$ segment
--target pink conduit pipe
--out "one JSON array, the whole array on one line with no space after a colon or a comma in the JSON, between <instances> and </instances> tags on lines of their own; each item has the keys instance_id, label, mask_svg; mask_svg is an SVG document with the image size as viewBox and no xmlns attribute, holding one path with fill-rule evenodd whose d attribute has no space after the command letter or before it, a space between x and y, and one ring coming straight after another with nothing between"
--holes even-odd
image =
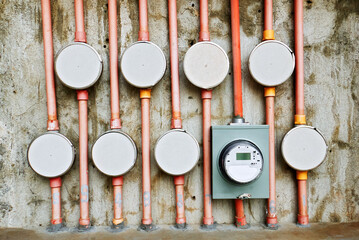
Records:
<instances>
[{"instance_id":1,"label":"pink conduit pipe","mask_svg":"<svg viewBox=\"0 0 359 240\"><path fill-rule=\"evenodd\" d=\"M138 40L141 41L149 41L148 21L147 12L147 0L139 0L139 27Z\"/></svg>"},{"instance_id":2,"label":"pink conduit pipe","mask_svg":"<svg viewBox=\"0 0 359 240\"><path fill-rule=\"evenodd\" d=\"M51 9L50 0L41 0L42 16L43 33L44 47L45 71L46 86L47 106L48 121L47 122L47 131L55 131L59 130L59 124L57 119L56 100L55 86L54 75L54 68L53 45L52 32L51 13ZM53 225L62 224L61 211L61 177L50 179L50 183L52 200L52 211L51 224Z\"/></svg>"},{"instance_id":3,"label":"pink conduit pipe","mask_svg":"<svg viewBox=\"0 0 359 240\"><path fill-rule=\"evenodd\" d=\"M243 109L242 90L241 67L241 63L240 40L240 21L239 4L239 0L231 0L231 19L232 41L233 63L233 77L234 99L234 117L243 117ZM236 227L243 227L247 225L245 214L244 215L243 200L241 199L236 199L235 202L236 216L235 214Z\"/></svg>"},{"instance_id":4,"label":"pink conduit pipe","mask_svg":"<svg viewBox=\"0 0 359 240\"><path fill-rule=\"evenodd\" d=\"M151 89L140 89L141 107L142 132L142 182L143 210L142 225L152 225L151 208L151 188L150 165L150 95Z\"/></svg>"},{"instance_id":5,"label":"pink conduit pipe","mask_svg":"<svg viewBox=\"0 0 359 240\"><path fill-rule=\"evenodd\" d=\"M275 130L274 107L275 87L266 87L264 90L264 95L266 99L266 121L269 126L269 197L267 205L267 217L266 221L269 228L274 229L278 229L278 224L276 212L276 194L275 171ZM273 4L272 0L264 0L264 23L263 40L274 40L273 21Z\"/></svg>"},{"instance_id":6,"label":"pink conduit pipe","mask_svg":"<svg viewBox=\"0 0 359 240\"><path fill-rule=\"evenodd\" d=\"M89 189L88 166L88 117L87 108L88 94L87 90L77 90L77 96L79 107L79 142L80 182L80 217L79 221L80 227L86 229L90 227L89 210ZM84 21L84 17L83 0L75 0L75 24L76 28L75 35L75 42L86 42L86 37Z\"/></svg>"},{"instance_id":7,"label":"pink conduit pipe","mask_svg":"<svg viewBox=\"0 0 359 240\"><path fill-rule=\"evenodd\" d=\"M109 41L110 63L110 76L111 98L111 121L110 125L111 129L121 129L120 109L119 96L118 66L118 54L117 31L117 0L108 0L109 22ZM113 206L114 216L112 221L115 226L123 223L124 219L123 220L122 200L123 196L122 192L123 180L123 175L118 177L113 177L112 181L113 187Z\"/></svg>"},{"instance_id":8,"label":"pink conduit pipe","mask_svg":"<svg viewBox=\"0 0 359 240\"><path fill-rule=\"evenodd\" d=\"M88 228L90 226L89 211L89 191L88 168L88 126L87 122L88 118L87 108L88 94L87 90L80 90L76 92L79 106L79 151L80 173L80 219L79 221L80 227Z\"/></svg>"},{"instance_id":9,"label":"pink conduit pipe","mask_svg":"<svg viewBox=\"0 0 359 240\"><path fill-rule=\"evenodd\" d=\"M296 81L296 104L295 125L306 125L306 119L304 109L304 43L303 36L304 36L303 29L303 1L294 0L295 20L295 45L296 67L295 71ZM307 191L306 186L307 176L307 172L297 171L298 189L298 217L297 215L299 225L307 226L309 223L309 219L307 211Z\"/></svg>"},{"instance_id":10,"label":"pink conduit pipe","mask_svg":"<svg viewBox=\"0 0 359 240\"><path fill-rule=\"evenodd\" d=\"M171 129L181 129L182 125L180 105L180 100L179 77L179 62L178 58L177 21L177 13L176 0L168 0L169 22L169 29L170 51L171 79L172 108L172 116ZM176 224L186 224L185 210L184 201L184 176L175 176L174 179L175 188L176 196Z\"/></svg>"},{"instance_id":11,"label":"pink conduit pipe","mask_svg":"<svg viewBox=\"0 0 359 240\"><path fill-rule=\"evenodd\" d=\"M212 210L211 177L211 149L210 138L211 116L211 106L212 90L203 89L202 92L203 118L203 189L204 209L203 224L208 226L214 224L214 220L212 214ZM200 26L199 41L210 41L210 37L208 19L208 0L200 0Z\"/></svg>"}]
</instances>

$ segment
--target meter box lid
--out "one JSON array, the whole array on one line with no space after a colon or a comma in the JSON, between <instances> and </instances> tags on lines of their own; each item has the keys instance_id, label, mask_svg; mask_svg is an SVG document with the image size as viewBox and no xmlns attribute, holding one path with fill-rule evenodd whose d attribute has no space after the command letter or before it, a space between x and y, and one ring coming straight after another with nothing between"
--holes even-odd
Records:
<instances>
[{"instance_id":1,"label":"meter box lid","mask_svg":"<svg viewBox=\"0 0 359 240\"><path fill-rule=\"evenodd\" d=\"M212 42L204 41L206 42L199 42L195 44L189 49L185 55L184 60L184 71L186 76L191 83L196 86L200 88L207 89L213 88L220 84L226 77L228 73L229 69L229 60L227 55L225 51L218 45Z\"/></svg>"},{"instance_id":2,"label":"meter box lid","mask_svg":"<svg viewBox=\"0 0 359 240\"><path fill-rule=\"evenodd\" d=\"M56 57L55 62L55 70L58 77L62 83L66 86L70 88L79 90L88 88L92 86L100 78L102 71L103 65L102 60L100 56L94 48L89 45L85 43L76 42L70 44L59 51Z\"/></svg>"},{"instance_id":3,"label":"meter box lid","mask_svg":"<svg viewBox=\"0 0 359 240\"><path fill-rule=\"evenodd\" d=\"M165 73L166 69L166 59L164 54L162 50L155 44L151 42L147 41L138 41L125 50L121 58L120 65L122 74L127 82L132 85L139 88L148 88L152 87L161 80Z\"/></svg>"},{"instance_id":4,"label":"meter box lid","mask_svg":"<svg viewBox=\"0 0 359 240\"><path fill-rule=\"evenodd\" d=\"M92 156L93 162L97 169L104 174L110 176L119 176L123 175L129 171L134 167L137 157L137 149L135 144L133 140L128 135L121 131L117 130L110 130L105 133L98 138L94 144L92 148Z\"/></svg>"},{"instance_id":5,"label":"meter box lid","mask_svg":"<svg viewBox=\"0 0 359 240\"><path fill-rule=\"evenodd\" d=\"M287 133L283 139L281 148L282 154L284 158L288 165L296 170L303 171L307 171L315 168L319 166L324 160L326 156L327 152L327 145L325 140L322 134L315 128L307 125L299 126L292 129Z\"/></svg>"},{"instance_id":6,"label":"meter box lid","mask_svg":"<svg viewBox=\"0 0 359 240\"><path fill-rule=\"evenodd\" d=\"M257 199L269 198L269 125L226 125L224 126L212 126L212 187L213 199L242 199L246 198ZM252 172L247 178L244 176L237 176L244 171L236 171L239 166ZM224 163L222 160L229 161L227 166L229 170L227 172L223 169ZM223 154L229 148L229 155L225 155L226 158L222 158ZM250 156L246 155L250 152Z\"/></svg>"},{"instance_id":7,"label":"meter box lid","mask_svg":"<svg viewBox=\"0 0 359 240\"><path fill-rule=\"evenodd\" d=\"M293 51L289 47L283 43L279 41L273 40L269 40L261 43L256 46L252 51L249 58L249 69L252 76L259 84L269 87L271 87L279 85L286 81L292 74L294 70L295 63L295 59Z\"/></svg>"},{"instance_id":8,"label":"meter box lid","mask_svg":"<svg viewBox=\"0 0 359 240\"><path fill-rule=\"evenodd\" d=\"M185 131L181 129L175 129L167 132L160 137L157 142L155 148L155 158L158 165L163 171L171 175L177 176L185 174L192 170L196 165L199 159L200 154L200 150L199 145L197 141L192 135Z\"/></svg>"},{"instance_id":9,"label":"meter box lid","mask_svg":"<svg viewBox=\"0 0 359 240\"><path fill-rule=\"evenodd\" d=\"M45 177L51 178L58 177L66 173L70 169L73 164L75 157L75 149L72 143L63 135L57 132L48 132L33 140L29 146L27 153L27 157L30 167L38 174Z\"/></svg>"}]
</instances>

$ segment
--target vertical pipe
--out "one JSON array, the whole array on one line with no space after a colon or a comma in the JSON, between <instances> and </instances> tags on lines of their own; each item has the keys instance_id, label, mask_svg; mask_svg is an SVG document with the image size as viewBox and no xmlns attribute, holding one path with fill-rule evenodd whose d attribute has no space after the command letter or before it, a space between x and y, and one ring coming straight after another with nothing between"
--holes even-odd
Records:
<instances>
[{"instance_id":1,"label":"vertical pipe","mask_svg":"<svg viewBox=\"0 0 359 240\"><path fill-rule=\"evenodd\" d=\"M306 186L307 176L307 172L305 172L297 171L298 187L298 217L297 215L298 224L302 226L308 226L309 224L309 217L307 211L307 193Z\"/></svg>"},{"instance_id":2,"label":"vertical pipe","mask_svg":"<svg viewBox=\"0 0 359 240\"><path fill-rule=\"evenodd\" d=\"M123 177L121 176L117 177L113 177L112 180L114 195L114 200L113 198L114 204L114 217L112 222L113 222L114 227L123 225L124 221L123 217L122 204L123 196L122 191L123 181Z\"/></svg>"},{"instance_id":3,"label":"vertical pipe","mask_svg":"<svg viewBox=\"0 0 359 240\"><path fill-rule=\"evenodd\" d=\"M269 197L267 205L267 223L268 227L274 229L278 228L277 222L276 209L276 195L275 172L275 120L274 109L275 87L266 87L264 91L265 91L266 105L266 122L269 127Z\"/></svg>"},{"instance_id":4,"label":"vertical pipe","mask_svg":"<svg viewBox=\"0 0 359 240\"><path fill-rule=\"evenodd\" d=\"M86 37L84 19L84 15L83 0L75 0L74 5L75 3L75 25L76 29L75 34L75 42L86 42Z\"/></svg>"},{"instance_id":5,"label":"vertical pipe","mask_svg":"<svg viewBox=\"0 0 359 240\"><path fill-rule=\"evenodd\" d=\"M118 60L117 25L117 0L108 0L109 22L109 44L110 66L110 77L111 99L111 129L120 129L121 127L120 113L119 92L118 68Z\"/></svg>"},{"instance_id":6,"label":"vertical pipe","mask_svg":"<svg viewBox=\"0 0 359 240\"><path fill-rule=\"evenodd\" d=\"M204 210L203 225L214 225L214 220L212 214L212 207L211 203L212 199L211 188L211 147L210 138L211 116L211 106L212 90L208 90L202 89L203 115L203 192L204 206Z\"/></svg>"},{"instance_id":7,"label":"vertical pipe","mask_svg":"<svg viewBox=\"0 0 359 240\"><path fill-rule=\"evenodd\" d=\"M54 225L60 226L62 225L61 210L61 184L62 186L61 178L59 177L55 178L51 178L50 181L51 192L52 206L52 214L51 223L54 227Z\"/></svg>"},{"instance_id":8,"label":"vertical pipe","mask_svg":"<svg viewBox=\"0 0 359 240\"><path fill-rule=\"evenodd\" d=\"M80 218L79 220L80 228L85 228L85 229L89 228L90 224L89 213L89 195L88 172L88 123L87 121L88 117L87 108L88 94L87 90L77 90L77 97L79 104L79 151L80 173Z\"/></svg>"},{"instance_id":9,"label":"vertical pipe","mask_svg":"<svg viewBox=\"0 0 359 240\"><path fill-rule=\"evenodd\" d=\"M232 42L233 64L233 76L234 98L234 116L243 117L243 106L242 95L241 62L240 39L240 25L239 0L231 0L231 20L232 38Z\"/></svg>"},{"instance_id":10,"label":"vertical pipe","mask_svg":"<svg viewBox=\"0 0 359 240\"><path fill-rule=\"evenodd\" d=\"M142 186L143 206L143 210L142 225L152 225L151 208L151 189L150 166L150 105L151 89L140 89L141 107L142 132Z\"/></svg>"},{"instance_id":11,"label":"vertical pipe","mask_svg":"<svg viewBox=\"0 0 359 240\"><path fill-rule=\"evenodd\" d=\"M200 26L199 41L210 41L209 25L208 20L208 0L200 0Z\"/></svg>"},{"instance_id":12,"label":"vertical pipe","mask_svg":"<svg viewBox=\"0 0 359 240\"><path fill-rule=\"evenodd\" d=\"M181 176L175 176L174 179L175 188L176 196L176 222L177 226L183 226L183 228L186 224L185 210L184 199L184 177L183 175Z\"/></svg>"},{"instance_id":13,"label":"vertical pipe","mask_svg":"<svg viewBox=\"0 0 359 240\"><path fill-rule=\"evenodd\" d=\"M243 103L242 94L241 63L240 40L240 19L239 4L239 0L231 0L231 19L232 41L233 65L233 77L234 99L234 117L243 117ZM243 227L247 226L246 218L244 212L243 203L243 199L236 199L235 201L236 217L235 215L236 227Z\"/></svg>"},{"instance_id":14,"label":"vertical pipe","mask_svg":"<svg viewBox=\"0 0 359 240\"><path fill-rule=\"evenodd\" d=\"M168 0L169 24L169 30L170 52L171 80L172 109L172 114L171 129L182 129L182 123L180 105L179 73L178 47L177 22L177 13L176 0ZM184 175L180 176L175 176L174 179L176 198L176 223L178 227L180 226L184 227L186 224L185 210L184 199Z\"/></svg>"},{"instance_id":15,"label":"vertical pipe","mask_svg":"<svg viewBox=\"0 0 359 240\"><path fill-rule=\"evenodd\" d=\"M149 41L148 21L147 12L147 0L139 0L139 27L138 40L141 41Z\"/></svg>"},{"instance_id":16,"label":"vertical pipe","mask_svg":"<svg viewBox=\"0 0 359 240\"><path fill-rule=\"evenodd\" d=\"M51 131L54 130L59 130L59 126L57 118L56 99L55 87L54 74L54 67L53 44L52 32L51 13L51 9L50 0L41 0L42 14L42 20L44 47L45 71L46 86L47 106L48 121L47 122L47 130Z\"/></svg>"},{"instance_id":17,"label":"vertical pipe","mask_svg":"<svg viewBox=\"0 0 359 240\"><path fill-rule=\"evenodd\" d=\"M273 30L273 1L271 0L264 0L264 30Z\"/></svg>"},{"instance_id":18,"label":"vertical pipe","mask_svg":"<svg viewBox=\"0 0 359 240\"><path fill-rule=\"evenodd\" d=\"M295 19L295 53L296 59L295 57L296 63L295 73L296 83L296 109L295 124L305 124L304 105L304 51L303 28L303 0L295 0L294 3L295 15L294 13Z\"/></svg>"}]
</instances>

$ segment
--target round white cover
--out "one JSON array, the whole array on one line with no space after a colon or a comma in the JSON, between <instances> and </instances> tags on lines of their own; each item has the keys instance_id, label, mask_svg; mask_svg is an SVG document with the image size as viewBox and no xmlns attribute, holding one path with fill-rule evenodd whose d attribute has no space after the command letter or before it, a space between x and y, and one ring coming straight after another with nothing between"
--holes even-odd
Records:
<instances>
[{"instance_id":1,"label":"round white cover","mask_svg":"<svg viewBox=\"0 0 359 240\"><path fill-rule=\"evenodd\" d=\"M48 132L38 137L32 141L28 148L27 156L29 164L34 171L38 174L45 177L51 178L60 176L66 173L71 167L74 161L75 157L75 150L71 142L64 136L56 132Z\"/></svg>"},{"instance_id":2,"label":"round white cover","mask_svg":"<svg viewBox=\"0 0 359 240\"><path fill-rule=\"evenodd\" d=\"M105 133L98 138L94 144L92 148L92 157L94 164L97 168L100 171L106 175L111 176L119 176L124 174L131 170L134 166L137 158L137 151L136 146L133 140L126 134L120 131L111 130Z\"/></svg>"},{"instance_id":3,"label":"round white cover","mask_svg":"<svg viewBox=\"0 0 359 240\"><path fill-rule=\"evenodd\" d=\"M250 55L249 60L249 69L252 76L256 81L262 85L271 87L279 85L286 81L292 74L294 70L295 63L295 59L294 54L288 46L281 42L273 40L269 40L261 43L254 48Z\"/></svg>"},{"instance_id":4,"label":"round white cover","mask_svg":"<svg viewBox=\"0 0 359 240\"><path fill-rule=\"evenodd\" d=\"M76 42L69 45L61 49L58 53L55 60L55 70L58 77L63 84L70 88L75 89L84 89L88 88L94 84L98 80L101 75L102 71L102 60L100 56L96 51L96 50L87 44L83 43Z\"/></svg>"},{"instance_id":5,"label":"round white cover","mask_svg":"<svg viewBox=\"0 0 359 240\"><path fill-rule=\"evenodd\" d=\"M326 156L327 152L327 145L325 140L321 133L316 129L312 127L308 126L299 126L290 130L285 136L282 142L282 146L281 148L283 156L288 165L293 168L300 171L307 171L315 168L319 166L324 160Z\"/></svg>"},{"instance_id":6,"label":"round white cover","mask_svg":"<svg viewBox=\"0 0 359 240\"><path fill-rule=\"evenodd\" d=\"M165 72L166 68L166 61L165 56L161 49L155 44L151 42L145 41L140 41L135 43L125 50L122 56L120 64L122 74L128 83L136 87L141 88L148 88L152 87L161 80Z\"/></svg>"},{"instance_id":7,"label":"round white cover","mask_svg":"<svg viewBox=\"0 0 359 240\"><path fill-rule=\"evenodd\" d=\"M187 173L194 168L197 163L199 159L200 152L199 145L196 139L191 135L185 131L180 129L175 129L167 132L159 138L156 144L155 149L155 158L158 165L163 171L171 175L182 175Z\"/></svg>"},{"instance_id":8,"label":"round white cover","mask_svg":"<svg viewBox=\"0 0 359 240\"><path fill-rule=\"evenodd\" d=\"M184 58L184 71L186 76L191 83L196 86L204 89L208 89L213 88L220 84L226 77L228 73L229 69L229 60L227 55L225 51L218 45L212 42L198 42L191 47L187 52Z\"/></svg>"}]
</instances>

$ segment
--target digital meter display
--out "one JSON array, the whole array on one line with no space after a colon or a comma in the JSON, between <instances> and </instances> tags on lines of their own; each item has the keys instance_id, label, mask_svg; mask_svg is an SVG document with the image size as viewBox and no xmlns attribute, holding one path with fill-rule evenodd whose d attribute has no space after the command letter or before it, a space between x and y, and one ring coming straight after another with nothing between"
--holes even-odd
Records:
<instances>
[{"instance_id":1,"label":"digital meter display","mask_svg":"<svg viewBox=\"0 0 359 240\"><path fill-rule=\"evenodd\" d=\"M236 153L236 160L251 160L251 153Z\"/></svg>"}]
</instances>

